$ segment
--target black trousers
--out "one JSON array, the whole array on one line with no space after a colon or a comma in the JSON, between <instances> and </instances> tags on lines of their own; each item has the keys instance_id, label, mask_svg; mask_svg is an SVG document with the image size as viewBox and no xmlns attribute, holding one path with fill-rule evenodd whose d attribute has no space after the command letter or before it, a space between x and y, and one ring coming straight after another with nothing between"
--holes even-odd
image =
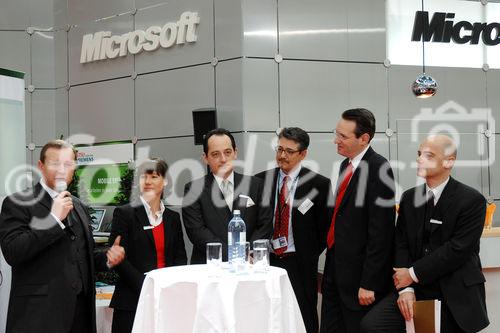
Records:
<instances>
[{"instance_id":1,"label":"black trousers","mask_svg":"<svg viewBox=\"0 0 500 333\"><path fill-rule=\"evenodd\" d=\"M90 297L83 292L78 294L75 306L75 310L71 328L70 333L87 333L92 332L92 325L96 324L92 323L91 306L95 307L95 303L90 301Z\"/></svg>"},{"instance_id":2,"label":"black trousers","mask_svg":"<svg viewBox=\"0 0 500 333\"><path fill-rule=\"evenodd\" d=\"M406 332L404 319L397 305L398 293L396 292L390 294L377 304L373 308L364 318L361 323L361 332L366 333L372 333L385 332L396 333L400 332L402 333ZM460 333L465 332L458 326L445 301L441 300L441 332L448 333Z\"/></svg>"},{"instance_id":3,"label":"black trousers","mask_svg":"<svg viewBox=\"0 0 500 333\"><path fill-rule=\"evenodd\" d=\"M341 299L337 285L333 250L330 250L326 258L325 273L323 278L322 293L321 321L320 330L321 333L356 333L360 332L360 322L366 314L372 307L372 305L364 307L358 310L354 310L346 306ZM376 300L378 299L378 295L376 295Z\"/></svg>"},{"instance_id":4,"label":"black trousers","mask_svg":"<svg viewBox=\"0 0 500 333\"><path fill-rule=\"evenodd\" d=\"M299 306L306 329L307 333L317 333L319 328L317 306L317 272L304 272L303 268L301 269L296 253L294 254L280 258L271 253L270 260L270 264L273 266L285 269L287 272Z\"/></svg>"},{"instance_id":5,"label":"black trousers","mask_svg":"<svg viewBox=\"0 0 500 333\"><path fill-rule=\"evenodd\" d=\"M132 330L136 311L130 311L114 309L113 313L112 328L112 333L130 333Z\"/></svg>"}]
</instances>

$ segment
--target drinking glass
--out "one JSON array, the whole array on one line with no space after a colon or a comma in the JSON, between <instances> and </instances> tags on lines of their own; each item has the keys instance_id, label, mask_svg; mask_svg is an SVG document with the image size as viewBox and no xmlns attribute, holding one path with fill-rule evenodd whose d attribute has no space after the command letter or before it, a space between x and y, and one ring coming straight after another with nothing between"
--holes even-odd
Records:
<instances>
[{"instance_id":1,"label":"drinking glass","mask_svg":"<svg viewBox=\"0 0 500 333\"><path fill-rule=\"evenodd\" d=\"M253 255L253 268L255 272L260 272L264 273L268 271L269 269L269 251L267 247L261 247L255 248L254 246Z\"/></svg>"},{"instance_id":2,"label":"drinking glass","mask_svg":"<svg viewBox=\"0 0 500 333\"><path fill-rule=\"evenodd\" d=\"M255 249L263 248L267 249L268 253L269 254L270 246L269 240L267 239L258 239L253 242L253 248L255 253ZM267 263L269 266L269 256L268 254L267 258L268 262Z\"/></svg>"},{"instance_id":3,"label":"drinking glass","mask_svg":"<svg viewBox=\"0 0 500 333\"><path fill-rule=\"evenodd\" d=\"M206 248L206 261L210 276L218 276L220 270L222 266L222 244L217 242L218 243L207 243Z\"/></svg>"}]
</instances>

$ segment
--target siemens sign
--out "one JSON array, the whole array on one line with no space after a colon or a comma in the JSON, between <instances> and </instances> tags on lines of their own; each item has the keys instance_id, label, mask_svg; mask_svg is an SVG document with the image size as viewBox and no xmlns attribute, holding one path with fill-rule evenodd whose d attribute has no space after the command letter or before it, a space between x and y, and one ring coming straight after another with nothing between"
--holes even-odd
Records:
<instances>
[{"instance_id":1,"label":"siemens sign","mask_svg":"<svg viewBox=\"0 0 500 333\"><path fill-rule=\"evenodd\" d=\"M152 26L145 30L137 30L121 35L111 35L111 31L102 31L91 34L87 34L83 36L80 60L80 63L85 63L125 56L128 54L137 54L143 51L154 51L161 47L164 48L171 48L174 44L178 45L196 42L197 38L196 30L197 25L201 22L197 12L185 12L180 15L180 19L176 22L166 23L163 27L157 26Z\"/></svg>"},{"instance_id":2,"label":"siemens sign","mask_svg":"<svg viewBox=\"0 0 500 333\"><path fill-rule=\"evenodd\" d=\"M417 11L415 16L411 41L421 41L422 37L426 43L430 41L435 42L448 43L452 41L458 44L478 44L480 39L485 45L492 46L500 44L500 23L497 22L489 23L462 21L454 23L455 13L435 12L429 22L429 12L425 11Z\"/></svg>"}]
</instances>

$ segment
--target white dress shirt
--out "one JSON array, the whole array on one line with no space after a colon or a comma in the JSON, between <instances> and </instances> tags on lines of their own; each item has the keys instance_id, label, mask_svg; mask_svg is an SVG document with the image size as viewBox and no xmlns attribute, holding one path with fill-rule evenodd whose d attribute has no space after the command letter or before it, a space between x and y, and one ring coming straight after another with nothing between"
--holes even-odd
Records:
<instances>
[{"instance_id":1,"label":"white dress shirt","mask_svg":"<svg viewBox=\"0 0 500 333\"><path fill-rule=\"evenodd\" d=\"M141 194L140 199L145 208L149 222L151 226L155 227L162 223L163 219L163 214L165 210L165 206L163 202L160 200L160 211L155 213L154 214L151 208L151 207L147 202Z\"/></svg>"},{"instance_id":2,"label":"white dress shirt","mask_svg":"<svg viewBox=\"0 0 500 333\"><path fill-rule=\"evenodd\" d=\"M59 195L59 193L48 186L43 178L40 181L40 183L42 187L50 196L53 200ZM56 221L62 229L66 229L64 228L66 227L58 217L51 212L51 215Z\"/></svg>"},{"instance_id":3,"label":"white dress shirt","mask_svg":"<svg viewBox=\"0 0 500 333\"><path fill-rule=\"evenodd\" d=\"M351 162L353 169L353 173L359 165L363 157L367 151L370 147L370 145L367 145L367 147L357 155L354 158L350 159L350 164Z\"/></svg>"}]
</instances>

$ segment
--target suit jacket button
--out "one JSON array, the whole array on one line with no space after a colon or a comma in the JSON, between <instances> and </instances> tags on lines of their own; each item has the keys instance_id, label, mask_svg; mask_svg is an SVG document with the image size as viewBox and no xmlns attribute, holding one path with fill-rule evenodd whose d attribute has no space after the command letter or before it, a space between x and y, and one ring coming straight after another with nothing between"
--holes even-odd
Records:
<instances>
[{"instance_id":1,"label":"suit jacket button","mask_svg":"<svg viewBox=\"0 0 500 333\"><path fill-rule=\"evenodd\" d=\"M76 240L76 236L75 235L71 235L70 238L73 242L74 241Z\"/></svg>"},{"instance_id":2,"label":"suit jacket button","mask_svg":"<svg viewBox=\"0 0 500 333\"><path fill-rule=\"evenodd\" d=\"M78 286L78 283L77 282L73 282L72 284L72 288L76 290Z\"/></svg>"}]
</instances>

